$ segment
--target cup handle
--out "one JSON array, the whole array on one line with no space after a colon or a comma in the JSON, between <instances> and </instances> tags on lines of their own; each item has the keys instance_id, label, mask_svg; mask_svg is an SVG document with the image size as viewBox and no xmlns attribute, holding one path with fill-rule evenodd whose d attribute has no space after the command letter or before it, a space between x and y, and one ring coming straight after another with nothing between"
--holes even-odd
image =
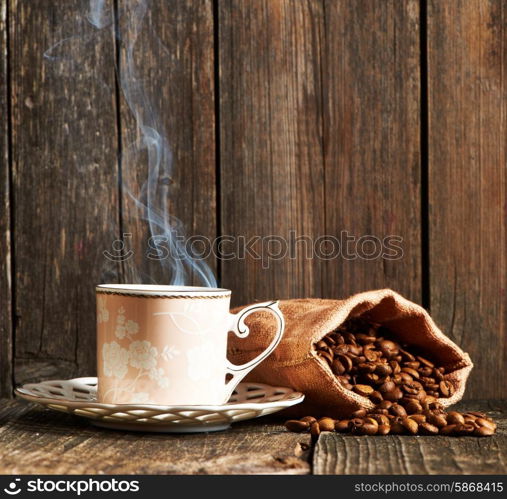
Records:
<instances>
[{"instance_id":1,"label":"cup handle","mask_svg":"<svg viewBox=\"0 0 507 499\"><path fill-rule=\"evenodd\" d=\"M232 322L231 330L240 338L246 338L249 334L249 328L244 322L247 317L253 313L264 309L274 315L278 323L278 328L274 338L268 347L263 352L253 359L246 363L241 365L235 365L226 358L226 373L233 376L225 385L224 404L228 401L232 393L241 380L262 361L270 355L280 342L285 328L285 322L283 314L280 310L278 301L261 303L246 307L236 314L230 314Z\"/></svg>"}]
</instances>

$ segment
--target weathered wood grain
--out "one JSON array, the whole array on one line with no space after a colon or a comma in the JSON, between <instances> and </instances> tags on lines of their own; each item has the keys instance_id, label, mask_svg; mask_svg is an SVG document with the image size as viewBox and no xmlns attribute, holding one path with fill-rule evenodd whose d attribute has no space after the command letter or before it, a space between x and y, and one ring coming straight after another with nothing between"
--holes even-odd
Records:
<instances>
[{"instance_id":1,"label":"weathered wood grain","mask_svg":"<svg viewBox=\"0 0 507 499\"><path fill-rule=\"evenodd\" d=\"M12 288L11 222L10 189L9 128L8 130L9 115L8 60L7 27L7 0L0 0L0 138L0 397L11 396L12 386Z\"/></svg>"},{"instance_id":2,"label":"weathered wood grain","mask_svg":"<svg viewBox=\"0 0 507 499\"><path fill-rule=\"evenodd\" d=\"M15 374L17 384L43 376L54 377L93 373L95 361L95 309L94 284L117 277L115 264L105 259L102 253L118 235L117 163L113 33L111 24L99 31L89 21L80 1L63 2L56 7L51 0L31 2L13 0L10 5L10 61L12 87L12 147L15 241L16 294L15 313L17 318Z\"/></svg>"},{"instance_id":3,"label":"weathered wood grain","mask_svg":"<svg viewBox=\"0 0 507 499\"><path fill-rule=\"evenodd\" d=\"M429 1L428 6L429 131L429 201L431 313L446 333L470 354L476 366L471 375L466 396L472 398L505 396L505 369L507 358L507 304L506 300L507 278L507 191L507 124L505 118L507 111L507 50L506 37L507 9L501 0L484 1L476 0L466 1L452 0L447 2Z\"/></svg>"},{"instance_id":4,"label":"weathered wood grain","mask_svg":"<svg viewBox=\"0 0 507 499\"><path fill-rule=\"evenodd\" d=\"M160 193L158 205L162 209L162 216L169 214L181 220L187 237L195 236L204 237L211 241L216 237L216 204L215 151L213 7L212 0L192 0L183 2L176 0L155 0L148 3L144 19L138 9L129 8L137 3L119 2L118 23L120 36L119 49L120 58L119 71L122 88L120 106L122 155L123 199L122 224L123 232L132 234L132 249L136 254L124 264L126 282L154 282L165 284L171 283L171 258L164 255L162 259L154 260L147 257L148 251L156 257L156 252L148 247L149 229L143 210L130 198L129 192L145 204L147 199L140 190L149 177L159 181L159 187L151 191ZM142 126L155 128L166 142L166 148L161 147L162 156L158 173L154 161L150 172L148 158L143 143ZM180 284L202 284L195 274L190 273L186 282ZM157 226L152 235L164 235ZM215 269L215 260L211 256L208 263ZM195 248L198 252L203 246L196 242ZM173 164L167 155L170 150ZM139 118L136 124L135 113Z\"/></svg>"},{"instance_id":5,"label":"weathered wood grain","mask_svg":"<svg viewBox=\"0 0 507 499\"><path fill-rule=\"evenodd\" d=\"M325 209L320 215L324 217L326 233L339 237L343 230L356 240L342 240L341 256L325 262L323 269L323 293L329 297L341 297L369 289L391 287L417 302L421 301L420 92L419 2L414 0L361 0L352 2L345 0L327 0L325 4L325 23L323 55L324 156L325 172ZM403 240L389 243L383 239L393 235ZM402 253L392 248L393 243L402 248Z\"/></svg>"},{"instance_id":6,"label":"weathered wood grain","mask_svg":"<svg viewBox=\"0 0 507 499\"><path fill-rule=\"evenodd\" d=\"M231 429L225 432L180 435L119 432L95 428L83 420L72 416L38 408L19 401L2 401L0 411L0 473L5 474L95 474L99 473L114 474L309 474L309 435L300 435L286 432L282 426L261 420L233 425Z\"/></svg>"},{"instance_id":7,"label":"weathered wood grain","mask_svg":"<svg viewBox=\"0 0 507 499\"><path fill-rule=\"evenodd\" d=\"M316 238L324 233L325 224L324 181L322 132L321 57L324 16L321 0L295 2L290 0L231 0L219 2L220 149L221 235L236 237L235 243L224 243L224 252L235 257L222 260L222 285L233 289L234 304L243 304L250 301L303 296L320 296L322 292L321 262L313 257L311 240L308 244L302 239L294 245L292 254L285 244L295 238ZM272 256L280 252L277 258L269 258L268 251Z\"/></svg>"},{"instance_id":8,"label":"weathered wood grain","mask_svg":"<svg viewBox=\"0 0 507 499\"><path fill-rule=\"evenodd\" d=\"M469 410L486 410L498 423L497 434L489 438L463 437L458 438L448 437L413 437L409 436L359 437L326 432L322 433L315 448L313 462L313 474L394 474L399 475L426 474L460 475L473 474L505 474L507 470L507 401L497 402L468 402L460 406Z\"/></svg>"},{"instance_id":9,"label":"weathered wood grain","mask_svg":"<svg viewBox=\"0 0 507 499\"><path fill-rule=\"evenodd\" d=\"M83 419L45 409L17 400L1 400L0 405L0 473L13 474L94 473L134 474L138 473L153 474L306 474L312 472L316 474L504 474L507 470L507 401L465 402L456 407L462 410L485 410L498 422L498 433L491 438L399 437L355 437L323 432L313 450L313 458L308 434L296 434L285 431L280 421L265 418L233 425L229 431L206 434L180 435L119 432L96 428Z\"/></svg>"}]
</instances>

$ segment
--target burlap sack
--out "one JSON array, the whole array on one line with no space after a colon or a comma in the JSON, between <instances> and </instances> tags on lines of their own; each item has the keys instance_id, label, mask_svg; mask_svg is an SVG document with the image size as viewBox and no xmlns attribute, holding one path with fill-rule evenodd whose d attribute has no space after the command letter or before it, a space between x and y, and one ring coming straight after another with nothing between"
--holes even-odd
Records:
<instances>
[{"instance_id":1,"label":"burlap sack","mask_svg":"<svg viewBox=\"0 0 507 499\"><path fill-rule=\"evenodd\" d=\"M392 290L386 289L357 294L344 300L300 299L281 301L280 306L286 321L285 333L277 349L248 376L247 380L273 385L290 387L305 394L305 402L284 412L284 416L325 415L336 417L346 417L359 408L370 408L374 405L366 398L342 387L338 382L326 362L316 355L314 344L350 317L364 316L387 327L401 342L416 346L438 365L444 366L448 373L445 378L453 384L455 391L450 398L440 400L445 407L452 405L462 398L467 378L473 366L470 357L441 332L429 315L422 307L404 298ZM263 311L253 315L246 321L250 328L250 336L243 340L230 334L228 356L233 363L242 364L257 355L266 348L274 334L276 326L270 314Z\"/></svg>"}]
</instances>

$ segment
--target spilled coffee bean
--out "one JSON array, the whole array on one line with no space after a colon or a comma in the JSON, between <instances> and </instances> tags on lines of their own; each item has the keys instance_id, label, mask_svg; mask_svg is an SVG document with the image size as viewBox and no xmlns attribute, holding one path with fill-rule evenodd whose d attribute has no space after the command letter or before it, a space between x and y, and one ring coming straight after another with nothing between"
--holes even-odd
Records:
<instances>
[{"instance_id":1,"label":"spilled coffee bean","mask_svg":"<svg viewBox=\"0 0 507 499\"><path fill-rule=\"evenodd\" d=\"M469 412L445 411L438 400L453 396L455 390L454 385L445 378L445 369L404 345L391 338L389 330L379 324L372 323L360 318L348 320L339 328L315 344L317 355L324 360L343 387L369 399L376 406L371 410L360 409L351 414L350 419L335 420L326 416L318 420L312 416L286 422L286 429L297 432L310 431L314 441L322 431L349 432L356 435L385 435L390 434L468 436L492 436L496 430L496 424L484 414L479 412Z\"/></svg>"}]
</instances>

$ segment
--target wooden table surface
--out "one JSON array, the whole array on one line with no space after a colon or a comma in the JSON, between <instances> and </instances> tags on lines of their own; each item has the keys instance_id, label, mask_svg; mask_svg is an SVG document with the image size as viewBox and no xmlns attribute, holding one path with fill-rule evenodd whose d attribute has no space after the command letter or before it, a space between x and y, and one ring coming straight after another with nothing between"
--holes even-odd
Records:
<instances>
[{"instance_id":1,"label":"wooden table surface","mask_svg":"<svg viewBox=\"0 0 507 499\"><path fill-rule=\"evenodd\" d=\"M123 432L96 428L83 419L62 413L55 412L24 401L3 399L0 403L0 473L6 474L296 474L505 474L507 470L507 401L484 401L462 403L459 407L463 409L487 411L498 423L498 433L490 438L415 437L409 436L361 437L323 432L318 441L312 445L308 434L287 433L281 419L265 418L236 424L228 431L214 433L181 435Z\"/></svg>"}]
</instances>

